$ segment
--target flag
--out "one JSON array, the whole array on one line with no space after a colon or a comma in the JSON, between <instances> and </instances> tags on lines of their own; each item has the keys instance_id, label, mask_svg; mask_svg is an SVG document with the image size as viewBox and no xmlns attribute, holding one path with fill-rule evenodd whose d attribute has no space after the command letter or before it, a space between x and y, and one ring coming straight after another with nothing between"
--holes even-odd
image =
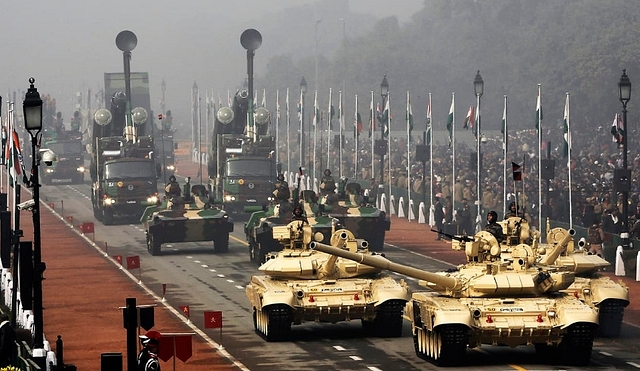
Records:
<instances>
[{"instance_id":1,"label":"flag","mask_svg":"<svg viewBox=\"0 0 640 371\"><path fill-rule=\"evenodd\" d=\"M355 131L354 138L360 137L359 136L363 129L362 119L360 113L358 112L356 112L356 116L355 127L354 126Z\"/></svg>"},{"instance_id":2,"label":"flag","mask_svg":"<svg viewBox=\"0 0 640 371\"><path fill-rule=\"evenodd\" d=\"M541 101L540 92L537 97L536 109L535 126L536 130L539 130L539 125L543 118L543 114L541 105Z\"/></svg>"},{"instance_id":3,"label":"flag","mask_svg":"<svg viewBox=\"0 0 640 371\"><path fill-rule=\"evenodd\" d=\"M475 120L474 111L474 106L470 106L470 107L466 116L463 123L463 128L467 130L469 129L469 126L473 126L474 125L470 122L473 120Z\"/></svg>"},{"instance_id":4,"label":"flag","mask_svg":"<svg viewBox=\"0 0 640 371\"><path fill-rule=\"evenodd\" d=\"M514 162L512 162L513 180L516 181L521 181L522 179L522 167Z\"/></svg>"},{"instance_id":5,"label":"flag","mask_svg":"<svg viewBox=\"0 0 640 371\"><path fill-rule=\"evenodd\" d=\"M329 105L327 115L327 120L328 130L331 131L332 129L332 121L334 117L334 107L332 101L332 88L330 88L329 91Z\"/></svg>"},{"instance_id":6,"label":"flag","mask_svg":"<svg viewBox=\"0 0 640 371\"><path fill-rule=\"evenodd\" d=\"M507 98L505 94L504 100L504 104L502 121L501 126L501 132L503 135L503 148L506 154L508 150L508 141L507 120Z\"/></svg>"},{"instance_id":7,"label":"flag","mask_svg":"<svg viewBox=\"0 0 640 371\"><path fill-rule=\"evenodd\" d=\"M263 94L261 104L262 107L266 107L266 89L263 89Z\"/></svg>"},{"instance_id":8,"label":"flag","mask_svg":"<svg viewBox=\"0 0 640 371\"><path fill-rule=\"evenodd\" d=\"M432 98L429 98L426 115L426 129L429 130L431 130L430 129L432 122L431 99Z\"/></svg>"},{"instance_id":9,"label":"flag","mask_svg":"<svg viewBox=\"0 0 640 371\"><path fill-rule=\"evenodd\" d=\"M447 120L447 129L449 133L449 145L451 148L453 137L453 122L454 118L455 102L453 94L450 108Z\"/></svg>"},{"instance_id":10,"label":"flag","mask_svg":"<svg viewBox=\"0 0 640 371\"><path fill-rule=\"evenodd\" d=\"M139 255L135 255L137 256L129 256L126 258L127 264L127 268L128 270L133 269L139 269L140 267L140 259Z\"/></svg>"},{"instance_id":11,"label":"flag","mask_svg":"<svg viewBox=\"0 0 640 371\"><path fill-rule=\"evenodd\" d=\"M277 100L276 101L276 116L278 120L281 118L281 111L280 102L279 91L276 91Z\"/></svg>"},{"instance_id":12,"label":"flag","mask_svg":"<svg viewBox=\"0 0 640 371\"><path fill-rule=\"evenodd\" d=\"M372 95L369 112L369 138L371 138L372 134L375 130L375 117L374 106L373 95Z\"/></svg>"},{"instance_id":13,"label":"flag","mask_svg":"<svg viewBox=\"0 0 640 371\"><path fill-rule=\"evenodd\" d=\"M625 133L623 128L622 127L622 122L620 114L616 113L614 117L614 118L611 129L611 133L613 136L613 142L618 144L622 144L624 140L624 137Z\"/></svg>"},{"instance_id":14,"label":"flag","mask_svg":"<svg viewBox=\"0 0 640 371\"><path fill-rule=\"evenodd\" d=\"M477 109L475 110L475 114L476 115L472 116L472 120L470 121L470 125L475 138L478 139L478 123L480 119L480 114L479 109Z\"/></svg>"},{"instance_id":15,"label":"flag","mask_svg":"<svg viewBox=\"0 0 640 371\"><path fill-rule=\"evenodd\" d=\"M567 92L564 110L563 132L564 136L563 154L565 158L568 157L570 151L571 145L571 135L569 125L569 95Z\"/></svg>"},{"instance_id":16,"label":"flag","mask_svg":"<svg viewBox=\"0 0 640 371\"><path fill-rule=\"evenodd\" d=\"M182 305L184 306L179 306L179 308L188 319L190 319L190 309L188 305Z\"/></svg>"},{"instance_id":17,"label":"flag","mask_svg":"<svg viewBox=\"0 0 640 371\"><path fill-rule=\"evenodd\" d=\"M21 151L20 144L17 132L13 128L9 128L12 134L12 138L10 142L6 147L5 157L6 161L9 171L9 183L12 187L23 172L24 164Z\"/></svg>"},{"instance_id":18,"label":"flag","mask_svg":"<svg viewBox=\"0 0 640 371\"><path fill-rule=\"evenodd\" d=\"M204 327L205 329L212 328L222 328L222 312L220 311L204 311Z\"/></svg>"},{"instance_id":19,"label":"flag","mask_svg":"<svg viewBox=\"0 0 640 371\"><path fill-rule=\"evenodd\" d=\"M94 227L94 223L92 222L85 222L80 225L79 228L80 229L82 233L86 234L91 233L95 233Z\"/></svg>"},{"instance_id":20,"label":"flag","mask_svg":"<svg viewBox=\"0 0 640 371\"><path fill-rule=\"evenodd\" d=\"M314 103L314 107L313 126L315 127L320 120L320 113L318 105L318 99L317 89L315 92Z\"/></svg>"},{"instance_id":21,"label":"flag","mask_svg":"<svg viewBox=\"0 0 640 371\"><path fill-rule=\"evenodd\" d=\"M408 93L407 95L407 112L406 117L408 128L408 140L411 141L411 133L413 129L413 117L411 103L410 98Z\"/></svg>"},{"instance_id":22,"label":"flag","mask_svg":"<svg viewBox=\"0 0 640 371\"><path fill-rule=\"evenodd\" d=\"M390 112L390 99L391 98L387 97L384 110L382 114L383 123L384 127L384 133L383 131L384 138L388 138L389 137L390 125L390 119L391 121Z\"/></svg>"}]
</instances>

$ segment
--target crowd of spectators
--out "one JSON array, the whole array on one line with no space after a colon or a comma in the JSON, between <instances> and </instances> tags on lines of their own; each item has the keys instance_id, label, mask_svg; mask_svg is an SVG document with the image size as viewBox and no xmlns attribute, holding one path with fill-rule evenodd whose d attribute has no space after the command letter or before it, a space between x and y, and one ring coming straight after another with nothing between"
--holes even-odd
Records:
<instances>
[{"instance_id":1,"label":"crowd of spectators","mask_svg":"<svg viewBox=\"0 0 640 371\"><path fill-rule=\"evenodd\" d=\"M601 223L606 233L619 233L621 227L622 197L613 187L614 169L622 167L621 147L613 141L607 125L603 124L595 130L572 130L572 148L570 165L562 153L563 138L560 130L542 132L542 155L555 160L554 177L548 181L549 191L545 192L547 180L542 179L542 217L579 226L588 227L596 220ZM506 190L503 186L504 162L502 134L485 135L486 143L482 142L481 157L481 202L483 213L495 209L502 218L505 191L507 196L507 205L515 200L533 225L538 225L538 135L536 129L510 130L508 145ZM455 183L452 179L452 150L447 140L433 142L433 176L429 185L430 163L423 171L423 164L415 160L415 144L421 144L421 135L415 135L411 145L410 161L407 161L407 137L392 131L391 143L391 179L389 179L389 156L384 156L384 172L382 181L385 186L392 185L401 189L407 189L410 181L412 191L419 194L432 192L453 199L454 208L458 208L463 198L471 202L472 219L476 213L476 165L472 163L472 155L475 151L475 143L456 142ZM374 157L374 179L371 170L371 139L364 133L359 138L357 157L352 135L347 137L343 145L342 175L351 179L371 181L371 188L380 183L379 156ZM640 189L636 169L640 169L640 154L637 133L630 131L628 141L628 166L632 171L631 189L629 193L629 224L635 237L640 237ZM337 146L328 157L326 143L318 145L316 156L316 170L328 168L338 174L340 154ZM279 160L286 163L288 149L293 163L298 162L299 155L297 138L291 138L290 146L280 146ZM523 170L522 181L513 182L511 161L521 165ZM306 152L305 167L313 169L311 143ZM569 167L571 171L571 195L569 196ZM357 173L354 164L356 160L358 164Z\"/></svg>"}]
</instances>

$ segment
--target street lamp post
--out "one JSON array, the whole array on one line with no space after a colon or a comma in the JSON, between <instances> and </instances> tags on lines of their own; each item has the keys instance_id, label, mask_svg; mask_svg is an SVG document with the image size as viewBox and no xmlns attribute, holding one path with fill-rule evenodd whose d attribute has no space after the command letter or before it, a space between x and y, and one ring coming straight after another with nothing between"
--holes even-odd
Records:
<instances>
[{"instance_id":1,"label":"street lamp post","mask_svg":"<svg viewBox=\"0 0 640 371\"><path fill-rule=\"evenodd\" d=\"M27 185L33 189L33 198L34 204L32 210L33 226L34 232L33 255L34 276L33 289L34 342L33 359L43 370L46 365L46 353L44 349L43 310L42 280L46 265L42 261L41 248L41 244L39 180L39 154L37 150L40 135L42 128L42 107L43 103L37 90L34 86L35 80L33 77L29 79L30 85L23 102L24 121L26 130L28 131L31 138L32 152L32 160L31 175Z\"/></svg>"},{"instance_id":2,"label":"street lamp post","mask_svg":"<svg viewBox=\"0 0 640 371\"><path fill-rule=\"evenodd\" d=\"M384 130L386 124L381 121L385 119L382 115L380 124L381 132L381 147L378 149L380 153L380 184L384 184L384 155L386 152L386 146L383 146L386 142ZM381 96L382 100L382 110L384 111L385 106L389 91L389 85L385 74L382 81L380 85ZM391 181L391 179L388 180Z\"/></svg>"},{"instance_id":3,"label":"street lamp post","mask_svg":"<svg viewBox=\"0 0 640 371\"><path fill-rule=\"evenodd\" d=\"M132 136L134 132L132 119L131 116L131 93L130 70L131 51L137 46L137 37L133 32L126 30L119 33L116 38L116 45L123 53L123 59L125 83L126 105L126 126L125 131L127 140L136 140L130 136Z\"/></svg>"},{"instance_id":4,"label":"street lamp post","mask_svg":"<svg viewBox=\"0 0 640 371\"><path fill-rule=\"evenodd\" d=\"M623 105L622 116L623 131L622 144L623 154L622 173L617 177L620 185L623 198L622 206L623 222L623 227L620 235L623 248L628 250L629 246L628 202L628 194L630 186L631 172L628 168L627 159L627 145L628 141L627 122L627 103L629 102L631 95L631 83L625 69L624 69L618 85L619 89L619 99Z\"/></svg>"},{"instance_id":5,"label":"street lamp post","mask_svg":"<svg viewBox=\"0 0 640 371\"><path fill-rule=\"evenodd\" d=\"M474 88L477 101L477 108L476 112L477 116L477 122L475 123L477 148L476 165L477 177L476 181L477 185L477 205L476 228L476 232L479 231L482 218L481 207L481 153L481 119L480 104L484 86L483 80L478 70L474 80Z\"/></svg>"},{"instance_id":6,"label":"street lamp post","mask_svg":"<svg viewBox=\"0 0 640 371\"><path fill-rule=\"evenodd\" d=\"M304 163L304 157L305 159L304 150L305 148L304 143L305 134L304 136L304 119L305 111L304 113L305 101L305 95L307 91L307 83L305 78L303 75L300 85L301 100L300 105L300 155L299 166L302 167Z\"/></svg>"}]
</instances>

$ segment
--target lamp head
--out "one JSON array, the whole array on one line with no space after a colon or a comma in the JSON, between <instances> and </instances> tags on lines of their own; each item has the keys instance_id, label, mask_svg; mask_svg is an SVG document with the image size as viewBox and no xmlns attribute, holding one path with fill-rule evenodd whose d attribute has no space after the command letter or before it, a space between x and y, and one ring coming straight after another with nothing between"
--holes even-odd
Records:
<instances>
[{"instance_id":1,"label":"lamp head","mask_svg":"<svg viewBox=\"0 0 640 371\"><path fill-rule=\"evenodd\" d=\"M34 86L35 80L32 76L29 80L30 86L25 96L25 100L23 102L23 108L25 127L28 131L34 130L38 131L42 129L42 107L43 103L37 90Z\"/></svg>"},{"instance_id":2,"label":"lamp head","mask_svg":"<svg viewBox=\"0 0 640 371\"><path fill-rule=\"evenodd\" d=\"M474 87L476 96L481 97L483 94L483 89L484 85L483 80L478 70L474 80Z\"/></svg>"},{"instance_id":3,"label":"lamp head","mask_svg":"<svg viewBox=\"0 0 640 371\"><path fill-rule=\"evenodd\" d=\"M389 86L388 82L386 78L386 74L384 74L383 77L383 79L380 85L381 92L381 96L385 99L388 95L389 90Z\"/></svg>"},{"instance_id":4,"label":"lamp head","mask_svg":"<svg viewBox=\"0 0 640 371\"><path fill-rule=\"evenodd\" d=\"M240 41L242 46L248 51L253 51L257 49L261 46L262 41L262 37L259 31L252 29L246 29L241 35Z\"/></svg>"},{"instance_id":5,"label":"lamp head","mask_svg":"<svg viewBox=\"0 0 640 371\"><path fill-rule=\"evenodd\" d=\"M124 30L119 33L116 38L116 44L119 49L124 52L130 52L136 48L137 44L137 39L136 35L132 32L128 30Z\"/></svg>"},{"instance_id":6,"label":"lamp head","mask_svg":"<svg viewBox=\"0 0 640 371\"><path fill-rule=\"evenodd\" d=\"M304 75L300 83L300 89L302 93L302 94L306 94L307 90L307 83L305 78Z\"/></svg>"},{"instance_id":7,"label":"lamp head","mask_svg":"<svg viewBox=\"0 0 640 371\"><path fill-rule=\"evenodd\" d=\"M623 105L626 105L630 99L631 93L631 83L627 74L626 73L626 69L623 69L623 73L618 84L619 90L619 98Z\"/></svg>"}]
</instances>

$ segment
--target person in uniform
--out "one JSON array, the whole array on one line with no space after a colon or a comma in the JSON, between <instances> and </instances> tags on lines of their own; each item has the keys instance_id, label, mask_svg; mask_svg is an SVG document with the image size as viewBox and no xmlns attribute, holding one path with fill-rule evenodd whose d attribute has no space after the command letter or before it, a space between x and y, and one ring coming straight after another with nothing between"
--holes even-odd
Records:
<instances>
[{"instance_id":1,"label":"person in uniform","mask_svg":"<svg viewBox=\"0 0 640 371\"><path fill-rule=\"evenodd\" d=\"M298 221L296 220L302 221L306 223L308 223L308 221L305 215L304 216L304 211L301 205L297 203L295 207L294 207L290 221Z\"/></svg>"},{"instance_id":2,"label":"person in uniform","mask_svg":"<svg viewBox=\"0 0 640 371\"><path fill-rule=\"evenodd\" d=\"M274 189L273 194L276 199L281 202L283 201L287 201L291 196L289 187L288 183L285 179L282 173L277 176L277 180L274 185Z\"/></svg>"},{"instance_id":3,"label":"person in uniform","mask_svg":"<svg viewBox=\"0 0 640 371\"><path fill-rule=\"evenodd\" d=\"M167 198L176 197L180 197L181 195L181 190L180 186L177 181L175 176L171 175L169 178L169 182L166 184L165 189L165 194Z\"/></svg>"},{"instance_id":4,"label":"person in uniform","mask_svg":"<svg viewBox=\"0 0 640 371\"><path fill-rule=\"evenodd\" d=\"M324 174L321 180L320 189L322 194L325 195L335 192L336 187L334 178L331 176L331 172L329 169L325 169Z\"/></svg>"},{"instance_id":5,"label":"person in uniform","mask_svg":"<svg viewBox=\"0 0 640 371\"><path fill-rule=\"evenodd\" d=\"M589 254L594 254L603 257L603 250L602 248L604 240L604 232L598 219L599 218L594 218L592 222L587 231L589 248L588 251Z\"/></svg>"},{"instance_id":6,"label":"person in uniform","mask_svg":"<svg viewBox=\"0 0 640 371\"><path fill-rule=\"evenodd\" d=\"M496 222L498 217L496 211L490 210L487 215L487 224L484 229L486 231L492 234L500 244L504 239L503 231L501 225Z\"/></svg>"},{"instance_id":7,"label":"person in uniform","mask_svg":"<svg viewBox=\"0 0 640 371\"><path fill-rule=\"evenodd\" d=\"M160 365L158 359L159 341L156 336L147 336L143 335L139 337L143 346L138 356L137 361L137 371L160 371Z\"/></svg>"}]
</instances>

